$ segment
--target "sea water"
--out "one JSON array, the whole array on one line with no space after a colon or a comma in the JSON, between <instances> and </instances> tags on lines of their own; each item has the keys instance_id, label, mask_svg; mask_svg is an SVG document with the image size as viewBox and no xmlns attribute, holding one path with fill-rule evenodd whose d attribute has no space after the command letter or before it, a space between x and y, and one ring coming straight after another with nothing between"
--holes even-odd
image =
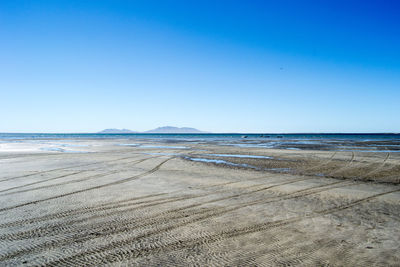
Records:
<instances>
[{"instance_id":1,"label":"sea water","mask_svg":"<svg viewBox=\"0 0 400 267\"><path fill-rule=\"evenodd\" d=\"M351 151L376 152L400 152L400 134L396 133L380 133L376 134L372 133L342 134L338 133L324 134L282 134L260 133L212 133L190 134L156 134L140 133L118 134L88 133L0 133L0 143L19 142L40 142L40 140L56 140L99 139L122 139L121 144L132 142L131 140L144 140L152 142L161 143L167 146L173 146L183 148L184 146L176 145L181 143L202 144L209 144L225 146L247 147L251 147L263 149L278 149L301 150L305 149L324 150Z\"/></svg>"}]
</instances>

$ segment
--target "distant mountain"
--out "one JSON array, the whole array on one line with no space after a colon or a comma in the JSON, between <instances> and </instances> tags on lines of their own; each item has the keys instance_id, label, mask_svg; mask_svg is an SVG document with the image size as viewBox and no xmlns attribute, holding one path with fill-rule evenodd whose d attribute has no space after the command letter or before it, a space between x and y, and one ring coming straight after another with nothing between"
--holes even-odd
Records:
<instances>
[{"instance_id":1,"label":"distant mountain","mask_svg":"<svg viewBox=\"0 0 400 267\"><path fill-rule=\"evenodd\" d=\"M129 130L130 129L121 129L109 128L111 129L106 129L99 132L97 133L117 133L115 134L122 133L137 133L137 132Z\"/></svg>"},{"instance_id":2,"label":"distant mountain","mask_svg":"<svg viewBox=\"0 0 400 267\"><path fill-rule=\"evenodd\" d=\"M206 133L204 132L194 128L184 127L177 127L169 126L165 126L163 127L159 127L155 129L144 132L147 133Z\"/></svg>"},{"instance_id":3,"label":"distant mountain","mask_svg":"<svg viewBox=\"0 0 400 267\"><path fill-rule=\"evenodd\" d=\"M165 127L159 127L155 129L143 132L142 133L206 133L206 132L198 130L198 129L187 127L186 127L185 127L163 126ZM123 129L109 128L111 129L106 129L99 132L97 133L109 133L113 134L130 133L141 133L141 132L134 131L127 129Z\"/></svg>"}]
</instances>

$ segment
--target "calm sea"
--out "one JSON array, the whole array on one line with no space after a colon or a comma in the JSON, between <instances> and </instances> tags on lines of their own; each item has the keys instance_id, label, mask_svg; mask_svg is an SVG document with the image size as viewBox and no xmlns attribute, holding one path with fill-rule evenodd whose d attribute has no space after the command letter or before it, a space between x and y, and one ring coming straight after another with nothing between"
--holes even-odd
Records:
<instances>
[{"instance_id":1,"label":"calm sea","mask_svg":"<svg viewBox=\"0 0 400 267\"><path fill-rule=\"evenodd\" d=\"M241 139L262 140L272 139L295 140L335 140L370 141L383 141L400 140L400 133L380 133L376 134L372 133L358 134L342 134L338 133L326 134L273 134L267 133L263 134L245 133L213 133L191 134L152 134L140 133L118 134L83 133L0 133L0 139L6 140L15 139L13 140L22 139L158 139L209 140L237 140Z\"/></svg>"},{"instance_id":2,"label":"calm sea","mask_svg":"<svg viewBox=\"0 0 400 267\"><path fill-rule=\"evenodd\" d=\"M65 140L104 139L114 139L118 145L129 145L132 139L169 144L180 143L201 144L208 144L224 146L230 146L250 148L252 147L270 149L313 150L359 151L366 152L400 152L400 134L271 134L267 133L263 134L244 133L208 134L210 133L198 134L146 134L142 133L124 134L75 133L0 133L0 143L15 142L43 142L40 140Z\"/></svg>"}]
</instances>

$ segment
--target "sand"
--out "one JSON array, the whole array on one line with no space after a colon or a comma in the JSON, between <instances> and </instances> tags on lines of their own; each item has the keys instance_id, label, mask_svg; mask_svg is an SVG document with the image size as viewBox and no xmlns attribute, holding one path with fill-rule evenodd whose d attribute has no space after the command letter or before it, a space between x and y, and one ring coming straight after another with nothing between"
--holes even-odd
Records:
<instances>
[{"instance_id":1,"label":"sand","mask_svg":"<svg viewBox=\"0 0 400 267\"><path fill-rule=\"evenodd\" d=\"M397 266L400 261L400 153L380 153L341 151L297 150L233 147L191 143L159 144L149 140L129 142L125 140L54 140L45 142L45 147L56 148L63 144L64 151L43 149L43 143L34 144L2 145L4 149L0 151L0 266L93 266L106 265L129 266L337 266ZM227 154L262 156L267 158L235 156L230 158ZM208 162L193 160L207 158ZM221 158L212 154L225 154Z\"/></svg>"}]
</instances>

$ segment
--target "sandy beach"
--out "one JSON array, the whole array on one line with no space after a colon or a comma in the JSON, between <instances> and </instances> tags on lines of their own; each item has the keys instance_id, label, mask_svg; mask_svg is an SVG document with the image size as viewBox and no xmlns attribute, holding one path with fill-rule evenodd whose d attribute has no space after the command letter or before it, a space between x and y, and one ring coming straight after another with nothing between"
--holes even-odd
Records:
<instances>
[{"instance_id":1,"label":"sandy beach","mask_svg":"<svg viewBox=\"0 0 400 267\"><path fill-rule=\"evenodd\" d=\"M248 146L223 146L210 143L181 142L177 143L159 142L148 140L104 140L83 139L79 140L55 140L35 142L0 143L0 266L100 266L104 265L131 266L378 266L398 266L400 258L400 152L342 151L312 147L304 149L270 149Z\"/></svg>"}]
</instances>

